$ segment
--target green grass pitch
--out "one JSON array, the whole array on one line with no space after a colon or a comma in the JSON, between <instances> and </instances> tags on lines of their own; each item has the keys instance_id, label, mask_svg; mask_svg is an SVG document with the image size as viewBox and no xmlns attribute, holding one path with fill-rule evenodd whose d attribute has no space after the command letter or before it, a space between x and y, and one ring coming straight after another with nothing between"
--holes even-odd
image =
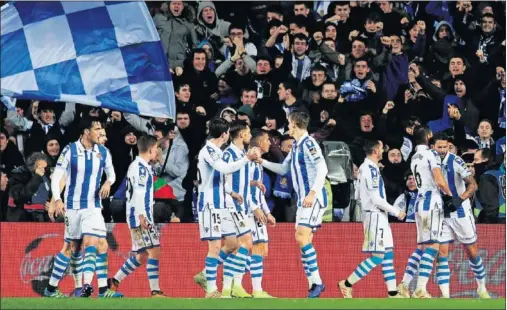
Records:
<instances>
[{"instance_id":1,"label":"green grass pitch","mask_svg":"<svg viewBox=\"0 0 507 310\"><path fill-rule=\"evenodd\" d=\"M505 299L493 299L489 300L469 299L379 299L262 299L179 299L174 298L162 299L136 298L112 299L78 299L74 298L64 299L20 298L3 298L0 303L1 309L505 309Z\"/></svg>"}]
</instances>

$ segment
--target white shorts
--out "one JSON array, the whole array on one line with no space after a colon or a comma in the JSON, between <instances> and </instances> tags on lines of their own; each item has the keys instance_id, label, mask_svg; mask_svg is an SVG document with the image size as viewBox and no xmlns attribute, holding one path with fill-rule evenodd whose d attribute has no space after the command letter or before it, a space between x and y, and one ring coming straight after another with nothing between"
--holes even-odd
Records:
<instances>
[{"instance_id":1,"label":"white shorts","mask_svg":"<svg viewBox=\"0 0 507 310\"><path fill-rule=\"evenodd\" d=\"M312 228L312 231L315 232L317 228L321 227L323 214L324 214L325 208L321 208L320 202L316 199L312 207L308 208L300 207L297 209L296 216L296 221L295 228L297 229L298 226L304 226Z\"/></svg>"},{"instance_id":2,"label":"white shorts","mask_svg":"<svg viewBox=\"0 0 507 310\"><path fill-rule=\"evenodd\" d=\"M82 239L84 235L94 236L96 237L105 238L107 233L104 219L102 215L101 208L91 208L89 209L77 209L79 210L67 209L65 212L65 225L66 227L64 237L65 241L78 240Z\"/></svg>"},{"instance_id":3,"label":"white shorts","mask_svg":"<svg viewBox=\"0 0 507 310\"><path fill-rule=\"evenodd\" d=\"M419 210L416 213L417 240L417 244L421 244L440 243L442 239L442 235L441 233L443 224L444 216L443 209L439 209L441 208L427 211L423 211Z\"/></svg>"},{"instance_id":4,"label":"white shorts","mask_svg":"<svg viewBox=\"0 0 507 310\"><path fill-rule=\"evenodd\" d=\"M250 213L248 217L248 225L251 230L252 234L252 240L253 244L264 242L266 243L269 242L269 238L267 228L267 226L261 222L256 219L253 213Z\"/></svg>"},{"instance_id":5,"label":"white shorts","mask_svg":"<svg viewBox=\"0 0 507 310\"><path fill-rule=\"evenodd\" d=\"M477 236L475 224L473 216L469 214L464 217L460 218L444 218L443 223L443 228L441 234L440 243L450 243L455 240L454 236L461 243L465 245L474 244L477 240Z\"/></svg>"},{"instance_id":6,"label":"white shorts","mask_svg":"<svg viewBox=\"0 0 507 310\"><path fill-rule=\"evenodd\" d=\"M200 237L202 241L207 240L220 240L224 236L228 236L235 235L235 231L233 222L229 212L227 209L215 209L212 204L207 204L198 214Z\"/></svg>"},{"instance_id":7,"label":"white shorts","mask_svg":"<svg viewBox=\"0 0 507 310\"><path fill-rule=\"evenodd\" d=\"M140 253L148 249L160 247L160 237L157 226L149 223L149 228L147 229L142 228L141 226L136 228L131 228L130 230L132 242L132 251L135 252Z\"/></svg>"},{"instance_id":8,"label":"white shorts","mask_svg":"<svg viewBox=\"0 0 507 310\"><path fill-rule=\"evenodd\" d=\"M246 234L251 232L251 228L249 224L249 221L248 216L245 212L241 211L237 211L234 209L228 209L229 211L229 215L228 215L224 218L224 222L227 221L227 227L232 226L234 232L237 237L240 237ZM226 229L229 230L231 229Z\"/></svg>"},{"instance_id":9,"label":"white shorts","mask_svg":"<svg viewBox=\"0 0 507 310\"><path fill-rule=\"evenodd\" d=\"M377 212L370 212L366 211L362 213L363 222L364 240L362 248L362 252L373 253L385 253L386 249L390 249L393 248L393 240L391 228L390 228L387 215Z\"/></svg>"}]
</instances>

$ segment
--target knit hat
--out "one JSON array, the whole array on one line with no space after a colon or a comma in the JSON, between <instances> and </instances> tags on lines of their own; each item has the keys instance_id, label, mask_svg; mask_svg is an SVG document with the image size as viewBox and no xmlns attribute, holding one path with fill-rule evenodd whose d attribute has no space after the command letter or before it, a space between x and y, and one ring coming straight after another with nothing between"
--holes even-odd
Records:
<instances>
[{"instance_id":1,"label":"knit hat","mask_svg":"<svg viewBox=\"0 0 507 310\"><path fill-rule=\"evenodd\" d=\"M250 119L251 121L254 117L254 115L253 110L250 105L242 105L237 111L238 113L242 113L247 115Z\"/></svg>"},{"instance_id":2,"label":"knit hat","mask_svg":"<svg viewBox=\"0 0 507 310\"><path fill-rule=\"evenodd\" d=\"M234 113L232 114L237 115L237 113L235 109L230 107L227 107L223 109L220 113L220 118L223 118L224 113L227 112Z\"/></svg>"}]
</instances>

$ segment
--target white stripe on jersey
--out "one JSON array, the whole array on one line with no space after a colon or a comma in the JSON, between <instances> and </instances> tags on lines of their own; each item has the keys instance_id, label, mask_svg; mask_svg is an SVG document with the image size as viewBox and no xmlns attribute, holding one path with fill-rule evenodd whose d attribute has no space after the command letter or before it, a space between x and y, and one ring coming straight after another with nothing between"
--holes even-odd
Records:
<instances>
[{"instance_id":1,"label":"white stripe on jersey","mask_svg":"<svg viewBox=\"0 0 507 310\"><path fill-rule=\"evenodd\" d=\"M249 208L252 212L254 209L261 208L265 214L270 213L269 208L265 199L265 194L261 191L259 187L255 186L250 186L250 194L248 200ZM251 180L263 183L263 167L259 164L253 162L248 164L251 166L251 172L250 176Z\"/></svg>"},{"instance_id":2,"label":"white stripe on jersey","mask_svg":"<svg viewBox=\"0 0 507 310\"><path fill-rule=\"evenodd\" d=\"M216 209L221 209L225 208L225 194L224 179L222 174L214 169L212 165L213 162L221 160L223 153L221 149L209 141L206 141L206 143L199 153L198 158L198 179L199 183L198 188L198 210L201 211L208 205L212 205Z\"/></svg>"},{"instance_id":3,"label":"white stripe on jersey","mask_svg":"<svg viewBox=\"0 0 507 310\"><path fill-rule=\"evenodd\" d=\"M229 208L234 208L237 212L242 211L246 213L248 212L248 206L247 201L249 194L250 175L251 167L252 163L247 164L239 170L231 174L225 176L226 180L226 191L227 193L232 191L239 194L243 197L243 203L241 204L234 200L230 195L226 194L226 206ZM223 159L226 163L230 163L235 162L243 158L246 154L246 150L242 150L232 143L224 152L223 155Z\"/></svg>"},{"instance_id":4,"label":"white stripe on jersey","mask_svg":"<svg viewBox=\"0 0 507 310\"><path fill-rule=\"evenodd\" d=\"M66 180L65 201L68 209L102 208L99 195L102 173L106 170L112 173L112 178L114 181L114 170L112 163L111 156L107 148L101 145L95 144L90 152L86 150L79 140L65 147L58 160L55 169L59 169L65 171L66 175Z\"/></svg>"},{"instance_id":5,"label":"white stripe on jersey","mask_svg":"<svg viewBox=\"0 0 507 310\"><path fill-rule=\"evenodd\" d=\"M317 164L321 161L325 160L320 148L315 140L306 133L298 142L294 143L293 147L286 159L290 164L291 177L292 177L294 189L297 197L297 207L302 207L303 200L309 193L315 183L316 177L323 177L317 175ZM316 191L316 199L320 202L321 206L327 206L327 195L324 187Z\"/></svg>"}]
</instances>

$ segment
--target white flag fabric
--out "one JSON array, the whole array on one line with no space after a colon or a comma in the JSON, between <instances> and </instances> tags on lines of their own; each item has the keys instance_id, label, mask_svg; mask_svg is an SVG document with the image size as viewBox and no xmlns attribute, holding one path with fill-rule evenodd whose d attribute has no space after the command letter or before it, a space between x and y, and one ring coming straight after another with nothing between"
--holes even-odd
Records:
<instances>
[{"instance_id":1,"label":"white flag fabric","mask_svg":"<svg viewBox=\"0 0 507 310\"><path fill-rule=\"evenodd\" d=\"M174 91L168 61L148 9L144 2L114 1L31 2L19 1L4 5L1 9L1 53L0 80L1 94L5 96L28 99L52 101L73 102L147 116L175 118L175 106Z\"/></svg>"}]
</instances>

